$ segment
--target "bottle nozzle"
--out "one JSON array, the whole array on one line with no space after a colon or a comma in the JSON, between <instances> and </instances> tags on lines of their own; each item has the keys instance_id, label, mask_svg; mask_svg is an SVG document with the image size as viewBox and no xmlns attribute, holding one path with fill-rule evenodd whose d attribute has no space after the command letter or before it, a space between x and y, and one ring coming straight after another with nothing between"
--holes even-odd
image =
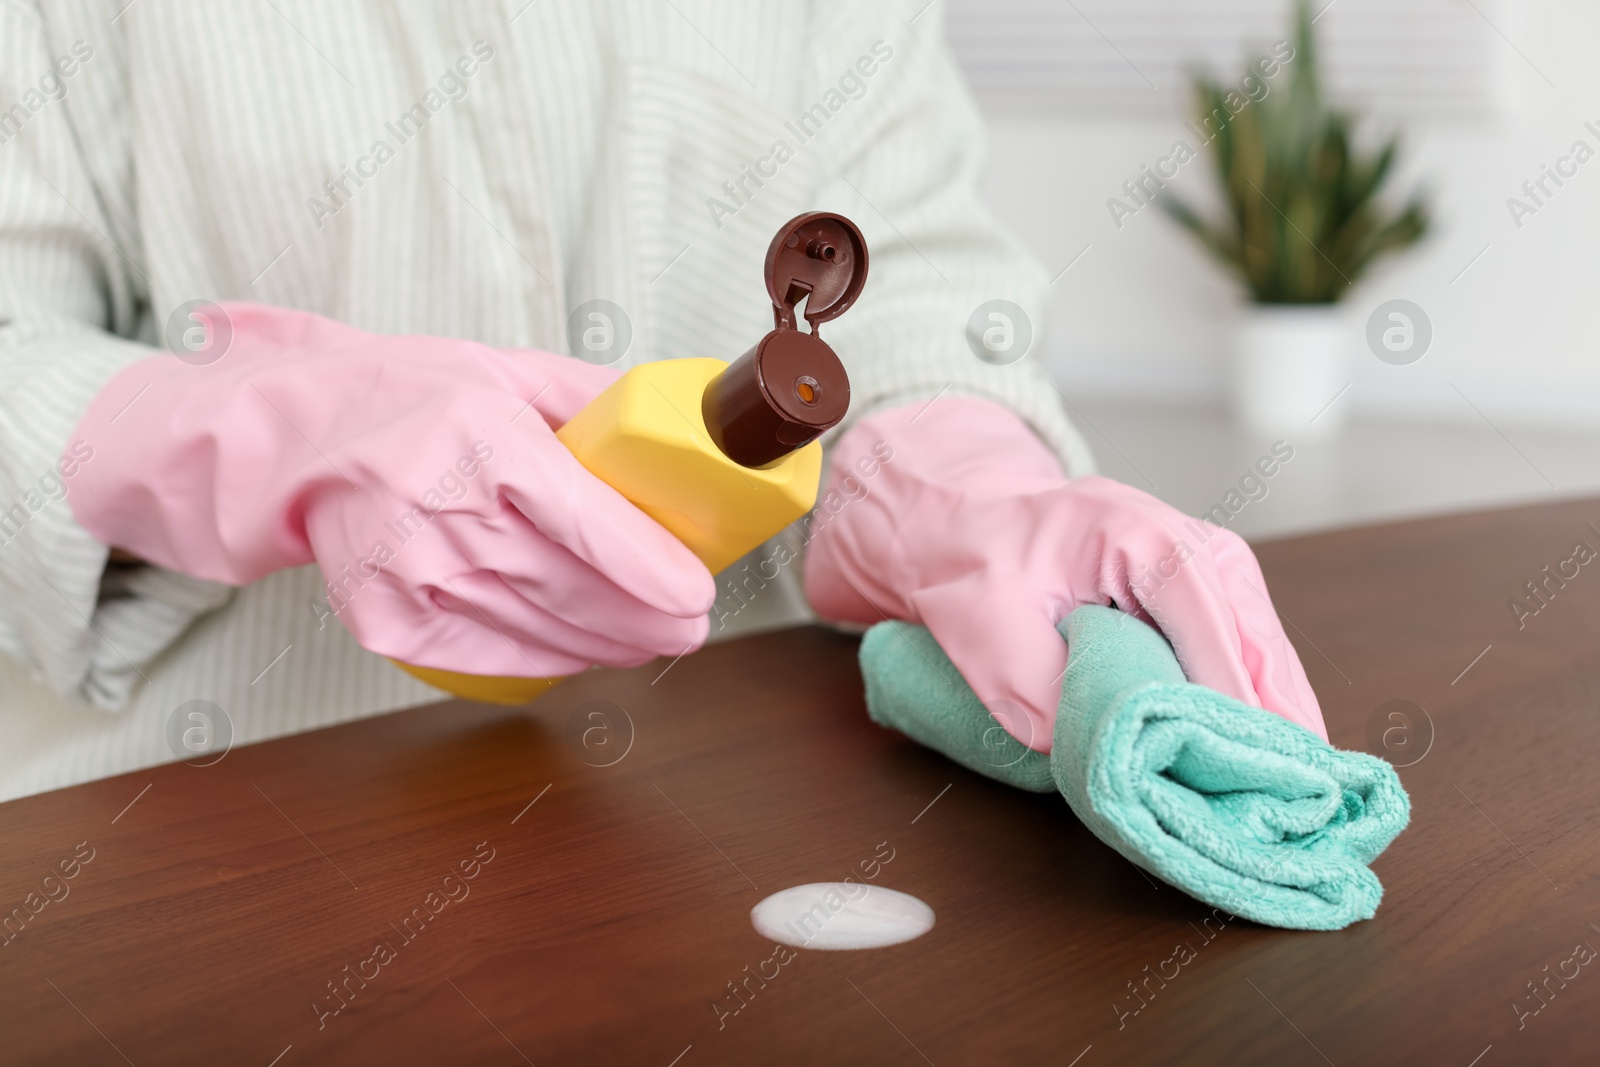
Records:
<instances>
[{"instance_id":1,"label":"bottle nozzle","mask_svg":"<svg viewBox=\"0 0 1600 1067\"><path fill-rule=\"evenodd\" d=\"M704 422L715 443L732 461L751 468L768 467L819 436L844 418L849 402L849 379L836 353L817 334L818 324L841 315L858 298L867 276L868 252L859 230L845 217L822 212L800 215L780 229L768 249L765 281L774 306L775 329L709 383L701 399ZM798 331L794 312L802 299L811 333Z\"/></svg>"}]
</instances>

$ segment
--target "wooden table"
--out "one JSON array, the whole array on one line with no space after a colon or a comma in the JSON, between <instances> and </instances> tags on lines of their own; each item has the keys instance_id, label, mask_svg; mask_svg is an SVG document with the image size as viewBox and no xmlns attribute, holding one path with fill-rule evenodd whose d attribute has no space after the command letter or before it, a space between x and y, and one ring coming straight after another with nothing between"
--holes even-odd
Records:
<instances>
[{"instance_id":1,"label":"wooden table","mask_svg":"<svg viewBox=\"0 0 1600 1067\"><path fill-rule=\"evenodd\" d=\"M31 911L0 950L1 1062L24 1064L680 1064L1166 1064L1170 1063L1503 1065L1600 1061L1600 959L1582 963L1600 933L1600 561L1585 566L1521 627L1506 602L1584 543L1600 550L1600 502L1588 501L1355 530L1261 545L1260 557L1340 747L1388 749L1414 799L1414 824L1375 866L1388 891L1377 918L1340 933L1279 932L1238 920L1202 936L1203 905L1151 881L1080 828L1059 797L1025 795L976 776L868 722L850 638L804 629L714 647L675 663L574 679L526 711L444 704L239 749L211 767L172 765L0 805L0 907ZM939 914L932 933L904 946L857 953L800 952L732 1015L728 984L774 964L747 911L769 891L838 878L887 853L878 881L918 895ZM1135 1002L1128 986L1164 969L1181 942L1195 955L1153 996Z\"/></svg>"}]
</instances>

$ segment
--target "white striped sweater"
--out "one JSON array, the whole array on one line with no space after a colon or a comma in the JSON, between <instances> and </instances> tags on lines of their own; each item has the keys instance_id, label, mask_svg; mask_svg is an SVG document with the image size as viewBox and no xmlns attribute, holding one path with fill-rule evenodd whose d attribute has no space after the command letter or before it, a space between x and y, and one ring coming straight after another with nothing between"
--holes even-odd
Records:
<instances>
[{"instance_id":1,"label":"white striped sweater","mask_svg":"<svg viewBox=\"0 0 1600 1067\"><path fill-rule=\"evenodd\" d=\"M1092 468L1047 376L1031 359L1000 367L973 356L966 321L984 301L1009 299L1040 323L1045 283L1039 266L993 223L976 198L980 126L941 37L941 4L570 0L273 0L0 0L0 652L0 799L173 759L168 727L186 701L208 700L227 711L236 744L431 700L439 695L358 647L338 625L318 625L316 569L301 567L235 591L150 567L106 571L106 552L71 519L70 433L99 386L122 365L153 353L175 311L189 300L244 299L312 310L373 332L435 334L570 353L569 316L588 300L607 300L624 310L632 339L617 365L690 356L736 357L772 326L760 266L775 227L802 210L840 210L861 225L872 252L871 280L857 306L824 331L851 374L854 414L958 391L995 398L1020 413L1077 474ZM735 566L715 613L713 638L806 619L795 563L769 583Z\"/></svg>"}]
</instances>

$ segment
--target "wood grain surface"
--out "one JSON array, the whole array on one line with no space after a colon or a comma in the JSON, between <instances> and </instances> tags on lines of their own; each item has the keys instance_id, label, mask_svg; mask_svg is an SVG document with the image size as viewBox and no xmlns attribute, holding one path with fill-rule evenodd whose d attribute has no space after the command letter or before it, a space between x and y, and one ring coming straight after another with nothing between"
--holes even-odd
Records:
<instances>
[{"instance_id":1,"label":"wood grain surface","mask_svg":"<svg viewBox=\"0 0 1600 1067\"><path fill-rule=\"evenodd\" d=\"M1586 565L1519 621L1507 602L1570 558L1579 540L1600 551L1600 502L1586 501L1353 530L1258 546L1264 569L1340 746L1389 754L1413 797L1414 824L1375 865L1388 893L1376 919L1337 933L1299 933L1207 919L1210 909L1147 877L1089 836L1057 797L1027 795L975 776L868 721L851 640L816 628L714 646L677 662L574 678L526 710L443 704L238 749L210 767L176 764L0 805L0 1001L7 1009L0 1054L3 1064L678 1064L1248 1064L1291 1065L1596 1063L1600 1050L1600 560ZM939 914L934 931L909 945L857 953L800 952L785 961L750 928L748 909L766 894L798 883L840 879L878 860L876 881L920 896Z\"/></svg>"}]
</instances>

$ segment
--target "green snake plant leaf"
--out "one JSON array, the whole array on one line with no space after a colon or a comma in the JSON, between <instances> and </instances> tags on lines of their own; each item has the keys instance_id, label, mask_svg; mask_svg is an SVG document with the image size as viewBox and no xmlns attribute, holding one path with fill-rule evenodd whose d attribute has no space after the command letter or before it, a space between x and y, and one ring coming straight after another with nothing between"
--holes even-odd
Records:
<instances>
[{"instance_id":1,"label":"green snake plant leaf","mask_svg":"<svg viewBox=\"0 0 1600 1067\"><path fill-rule=\"evenodd\" d=\"M1400 148L1395 138L1370 153L1356 147L1353 118L1329 107L1324 99L1309 0L1297 0L1293 55L1284 61L1286 85L1241 105L1242 96L1203 74L1191 76L1196 131L1205 135L1223 202L1223 217L1212 222L1177 197L1165 193L1159 201L1166 214L1188 231L1241 281L1257 303L1329 304L1340 299L1375 260L1415 244L1429 231L1430 218L1426 202L1418 195L1397 212L1382 203L1379 196L1392 175Z\"/></svg>"}]
</instances>

